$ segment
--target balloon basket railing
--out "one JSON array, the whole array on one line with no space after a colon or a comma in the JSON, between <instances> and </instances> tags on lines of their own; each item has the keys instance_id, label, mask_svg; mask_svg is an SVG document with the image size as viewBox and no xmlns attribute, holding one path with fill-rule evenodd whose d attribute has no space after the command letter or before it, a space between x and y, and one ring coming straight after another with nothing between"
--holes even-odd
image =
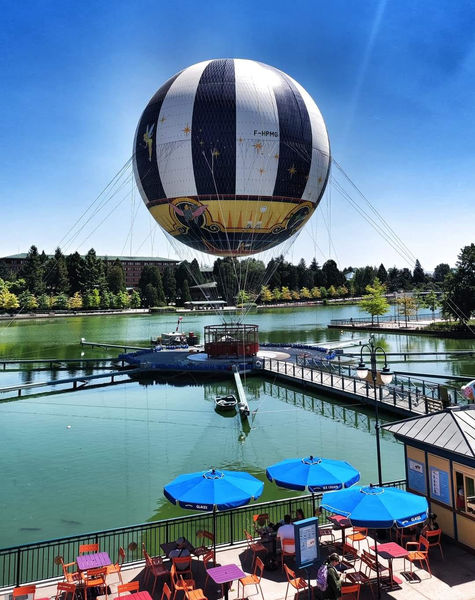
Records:
<instances>
[{"instance_id":1,"label":"balloon basket railing","mask_svg":"<svg viewBox=\"0 0 475 600\"><path fill-rule=\"evenodd\" d=\"M209 325L204 327L204 349L209 358L243 358L256 356L259 349L258 326L256 325L240 323L227 323L216 325Z\"/></svg>"}]
</instances>

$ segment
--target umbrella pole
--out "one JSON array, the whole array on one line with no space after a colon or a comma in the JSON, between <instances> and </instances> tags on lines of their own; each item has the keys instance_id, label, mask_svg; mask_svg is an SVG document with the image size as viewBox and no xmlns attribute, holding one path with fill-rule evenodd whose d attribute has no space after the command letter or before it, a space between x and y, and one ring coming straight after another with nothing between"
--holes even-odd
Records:
<instances>
[{"instance_id":1,"label":"umbrella pole","mask_svg":"<svg viewBox=\"0 0 475 600\"><path fill-rule=\"evenodd\" d=\"M316 515L315 499L314 492L312 492L312 500L313 512L312 516L315 517Z\"/></svg>"},{"instance_id":2,"label":"umbrella pole","mask_svg":"<svg viewBox=\"0 0 475 600\"><path fill-rule=\"evenodd\" d=\"M217 507L213 506L213 556L214 564L216 567L216 508Z\"/></svg>"},{"instance_id":3,"label":"umbrella pole","mask_svg":"<svg viewBox=\"0 0 475 600\"><path fill-rule=\"evenodd\" d=\"M374 537L375 545L376 562L377 578L377 583L378 599L382 598L381 597L381 586L380 577L379 566L378 547L377 534L377 530L375 530L375 539Z\"/></svg>"}]
</instances>

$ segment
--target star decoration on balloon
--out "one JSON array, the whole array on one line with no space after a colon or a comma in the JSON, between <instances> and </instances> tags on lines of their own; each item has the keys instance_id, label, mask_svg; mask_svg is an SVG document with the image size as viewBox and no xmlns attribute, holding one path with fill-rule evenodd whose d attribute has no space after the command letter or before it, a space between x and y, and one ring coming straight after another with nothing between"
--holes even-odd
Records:
<instances>
[{"instance_id":1,"label":"star decoration on balloon","mask_svg":"<svg viewBox=\"0 0 475 600\"><path fill-rule=\"evenodd\" d=\"M186 135L190 134L191 130L191 129L188 124L187 124L185 128L184 127L183 131L185 134Z\"/></svg>"},{"instance_id":2,"label":"star decoration on balloon","mask_svg":"<svg viewBox=\"0 0 475 600\"><path fill-rule=\"evenodd\" d=\"M274 157L277 161L279 159L279 155L277 152L274 156Z\"/></svg>"},{"instance_id":3,"label":"star decoration on balloon","mask_svg":"<svg viewBox=\"0 0 475 600\"><path fill-rule=\"evenodd\" d=\"M220 153L215 147L212 152L212 156L214 157L218 157L220 154Z\"/></svg>"},{"instance_id":4,"label":"star decoration on balloon","mask_svg":"<svg viewBox=\"0 0 475 600\"><path fill-rule=\"evenodd\" d=\"M291 177L297 172L296 167L295 169L294 163L288 170L289 173Z\"/></svg>"},{"instance_id":5,"label":"star decoration on balloon","mask_svg":"<svg viewBox=\"0 0 475 600\"><path fill-rule=\"evenodd\" d=\"M262 168L260 168L259 171L259 172L261 175L266 171Z\"/></svg>"},{"instance_id":6,"label":"star decoration on balloon","mask_svg":"<svg viewBox=\"0 0 475 600\"><path fill-rule=\"evenodd\" d=\"M253 146L257 151L261 150L263 146L261 142L256 142Z\"/></svg>"},{"instance_id":7,"label":"star decoration on balloon","mask_svg":"<svg viewBox=\"0 0 475 600\"><path fill-rule=\"evenodd\" d=\"M161 123L163 123L167 120L166 119L163 115L162 118L160 120Z\"/></svg>"}]
</instances>

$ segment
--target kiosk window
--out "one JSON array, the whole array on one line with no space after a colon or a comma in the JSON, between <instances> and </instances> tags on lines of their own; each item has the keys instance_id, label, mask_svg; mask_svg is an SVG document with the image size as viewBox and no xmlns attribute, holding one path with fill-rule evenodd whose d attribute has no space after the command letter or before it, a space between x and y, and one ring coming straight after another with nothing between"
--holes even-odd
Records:
<instances>
[{"instance_id":1,"label":"kiosk window","mask_svg":"<svg viewBox=\"0 0 475 600\"><path fill-rule=\"evenodd\" d=\"M475 483L474 478L468 476L463 473L456 472L456 509L465 512L475 514Z\"/></svg>"}]
</instances>

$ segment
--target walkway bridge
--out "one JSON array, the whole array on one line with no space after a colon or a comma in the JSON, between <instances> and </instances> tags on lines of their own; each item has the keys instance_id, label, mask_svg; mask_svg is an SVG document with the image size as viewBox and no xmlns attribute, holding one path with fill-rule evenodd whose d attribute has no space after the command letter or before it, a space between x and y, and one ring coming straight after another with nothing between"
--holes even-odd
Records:
<instances>
[{"instance_id":1,"label":"walkway bridge","mask_svg":"<svg viewBox=\"0 0 475 600\"><path fill-rule=\"evenodd\" d=\"M394 382L388 386L376 384L376 390L372 383L354 376L333 370L319 369L276 359L265 358L261 362L261 373L296 385L315 389L321 392L365 404L376 406L376 402L384 410L404 416L408 416L428 414L442 409L453 401L457 404L458 398L454 392L453 398L449 398L444 387L430 381L405 379L396 376Z\"/></svg>"}]
</instances>

